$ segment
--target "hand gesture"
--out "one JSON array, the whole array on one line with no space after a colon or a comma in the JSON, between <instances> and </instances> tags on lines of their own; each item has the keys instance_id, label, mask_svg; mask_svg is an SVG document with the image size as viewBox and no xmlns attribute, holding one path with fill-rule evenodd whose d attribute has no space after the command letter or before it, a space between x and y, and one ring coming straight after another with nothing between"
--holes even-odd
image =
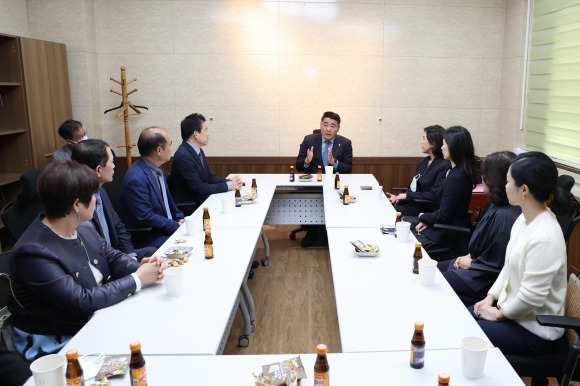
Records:
<instances>
[{"instance_id":1,"label":"hand gesture","mask_svg":"<svg viewBox=\"0 0 580 386\"><path fill-rule=\"evenodd\" d=\"M307 149L307 153L305 161L306 164L310 164L312 161L314 152L314 148L312 145L311 148Z\"/></svg>"},{"instance_id":2,"label":"hand gesture","mask_svg":"<svg viewBox=\"0 0 580 386\"><path fill-rule=\"evenodd\" d=\"M453 265L455 269L462 269L466 270L471 268L471 265L472 259L469 253L468 255L458 257L455 261Z\"/></svg>"}]
</instances>

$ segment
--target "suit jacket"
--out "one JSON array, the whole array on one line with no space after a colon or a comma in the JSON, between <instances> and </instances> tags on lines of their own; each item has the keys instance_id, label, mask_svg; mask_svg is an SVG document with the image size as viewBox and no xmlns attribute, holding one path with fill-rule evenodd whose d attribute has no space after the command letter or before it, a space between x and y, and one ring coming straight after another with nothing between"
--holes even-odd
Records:
<instances>
[{"instance_id":1,"label":"suit jacket","mask_svg":"<svg viewBox=\"0 0 580 386\"><path fill-rule=\"evenodd\" d=\"M112 204L105 189L101 187L98 192L100 194L103 205L103 210L109 230L109 237L111 242L111 246L116 249L127 254L135 252L135 249L131 241L131 237L117 213L114 209ZM99 234L104 238L104 233L95 213L92 220L91 220Z\"/></svg>"},{"instance_id":2,"label":"suit jacket","mask_svg":"<svg viewBox=\"0 0 580 386\"><path fill-rule=\"evenodd\" d=\"M322 133L317 133L305 136L303 141L300 146L299 153L296 160L296 170L300 172L313 173L317 173L318 165L322 166L322 172L325 173L322 157ZM351 173L352 167L352 145L350 140L345 137L338 135L336 135L332 149L333 156L338 162L338 168L335 170L342 174L345 173ZM306 158L307 152L314 145L314 152L312 160L308 168L304 169L304 163Z\"/></svg>"},{"instance_id":3,"label":"suit jacket","mask_svg":"<svg viewBox=\"0 0 580 386\"><path fill-rule=\"evenodd\" d=\"M119 206L119 215L126 226L131 227L152 227L155 233L142 240L135 240L135 245L139 247L150 246L160 247L165 241L179 226L178 220L184 218L183 213L176 207L165 180L167 197L172 217L170 220L166 215L164 202L156 177L142 158L139 158L127 172L122 183Z\"/></svg>"},{"instance_id":4,"label":"suit jacket","mask_svg":"<svg viewBox=\"0 0 580 386\"><path fill-rule=\"evenodd\" d=\"M136 291L136 282L130 274L137 270L140 264L123 253L112 248L98 235L91 222L83 222L77 229L80 239L63 239L42 223L40 215L21 237L12 250L9 272L13 286L14 296L10 292L8 300L8 307L14 318L14 326L28 333L51 335L73 335L88 321L94 311L116 304ZM103 274L103 284L99 286L96 281L89 266L88 261Z\"/></svg>"},{"instance_id":5,"label":"suit jacket","mask_svg":"<svg viewBox=\"0 0 580 386\"><path fill-rule=\"evenodd\" d=\"M451 168L449 173L442 183L438 193L439 209L430 213L425 213L418 219L431 227L420 232L430 240L442 245L455 248L457 240L456 234L452 231L435 229L431 226L435 224L447 224L465 227L469 227L470 221L468 217L469 205L472 196L473 184L469 177L458 167Z\"/></svg>"},{"instance_id":6,"label":"suit jacket","mask_svg":"<svg viewBox=\"0 0 580 386\"><path fill-rule=\"evenodd\" d=\"M212 194L226 192L228 191L228 186L226 180L213 174L209 168L207 161L202 164L200 157L188 143L184 141L175 152L172 164L171 174L168 182L171 193L174 199L177 203L193 203L193 205L182 207L187 215L192 213ZM202 149L199 154L204 154Z\"/></svg>"}]
</instances>

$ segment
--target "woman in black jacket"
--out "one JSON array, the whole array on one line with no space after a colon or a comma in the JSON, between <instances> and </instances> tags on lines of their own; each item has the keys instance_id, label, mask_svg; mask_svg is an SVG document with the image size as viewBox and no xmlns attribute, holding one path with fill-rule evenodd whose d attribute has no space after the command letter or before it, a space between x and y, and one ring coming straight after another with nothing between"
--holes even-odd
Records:
<instances>
[{"instance_id":1,"label":"woman in black jacket","mask_svg":"<svg viewBox=\"0 0 580 386\"><path fill-rule=\"evenodd\" d=\"M18 241L12 251L9 271L12 284L7 305L13 316L14 333L13 338L16 349L26 360L33 360L44 355L59 351L89 319L95 311L112 305L140 290L141 286L149 285L163 278L164 262L156 256L143 259L141 264L127 255L110 247L99 235L90 221L95 207L95 193L99 186L97 177L91 169L74 161L54 161L45 167L39 177L37 184L38 195L44 207L44 214L35 220Z\"/></svg>"}]
</instances>

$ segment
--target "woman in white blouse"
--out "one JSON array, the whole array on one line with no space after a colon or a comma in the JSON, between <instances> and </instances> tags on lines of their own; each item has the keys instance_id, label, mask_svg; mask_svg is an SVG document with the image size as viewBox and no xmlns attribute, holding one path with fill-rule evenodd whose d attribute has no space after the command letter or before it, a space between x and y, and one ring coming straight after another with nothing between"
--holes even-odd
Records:
<instances>
[{"instance_id":1,"label":"woman in white blouse","mask_svg":"<svg viewBox=\"0 0 580 386\"><path fill-rule=\"evenodd\" d=\"M557 347L557 340L563 336L564 330L560 328L539 326L535 316L541 314L563 315L567 281L566 262L566 248L563 234L554 214L562 214L569 210L569 197L557 184L558 174L556 166L548 156L539 152L528 152L517 157L508 170L506 191L510 204L520 206L523 212L514 223L506 251L505 264L497 279L489 291L487 297L470 308L493 345L499 347L504 353L517 354L532 354L549 352Z\"/></svg>"}]
</instances>

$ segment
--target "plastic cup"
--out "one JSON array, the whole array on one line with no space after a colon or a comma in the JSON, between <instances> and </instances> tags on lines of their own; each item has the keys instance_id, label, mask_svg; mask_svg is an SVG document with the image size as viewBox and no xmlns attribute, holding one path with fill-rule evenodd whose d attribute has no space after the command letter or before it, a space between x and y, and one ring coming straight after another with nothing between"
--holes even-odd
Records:
<instances>
[{"instance_id":1,"label":"plastic cup","mask_svg":"<svg viewBox=\"0 0 580 386\"><path fill-rule=\"evenodd\" d=\"M409 236L411 223L402 221L397 223L396 224L396 232L397 240L400 242L405 243L409 241Z\"/></svg>"},{"instance_id":2,"label":"plastic cup","mask_svg":"<svg viewBox=\"0 0 580 386\"><path fill-rule=\"evenodd\" d=\"M35 360L30 366L30 369L33 375L36 386L63 386L65 383L66 357L64 355L56 354L50 354Z\"/></svg>"},{"instance_id":3,"label":"plastic cup","mask_svg":"<svg viewBox=\"0 0 580 386\"><path fill-rule=\"evenodd\" d=\"M234 200L231 198L222 198L221 200L223 213L226 214L232 213L234 206Z\"/></svg>"},{"instance_id":4,"label":"plastic cup","mask_svg":"<svg viewBox=\"0 0 580 386\"><path fill-rule=\"evenodd\" d=\"M465 337L461 340L462 374L468 378L480 378L483 374L489 343L483 339L478 337Z\"/></svg>"},{"instance_id":5,"label":"plastic cup","mask_svg":"<svg viewBox=\"0 0 580 386\"><path fill-rule=\"evenodd\" d=\"M375 197L377 200L381 200L383 197L383 186L376 186L372 189L375 190L376 189L375 193L376 193Z\"/></svg>"},{"instance_id":6,"label":"plastic cup","mask_svg":"<svg viewBox=\"0 0 580 386\"><path fill-rule=\"evenodd\" d=\"M196 229L195 222L195 218L192 216L188 216L185 218L185 222L187 235L193 236L195 233L195 227Z\"/></svg>"},{"instance_id":7,"label":"plastic cup","mask_svg":"<svg viewBox=\"0 0 580 386\"><path fill-rule=\"evenodd\" d=\"M325 174L327 179L330 180L332 176L332 181L334 181L334 173L333 166L325 166Z\"/></svg>"},{"instance_id":8,"label":"plastic cup","mask_svg":"<svg viewBox=\"0 0 580 386\"><path fill-rule=\"evenodd\" d=\"M420 284L424 286L430 286L434 281L437 268L437 261L427 258L423 258L418 261L419 269Z\"/></svg>"},{"instance_id":9,"label":"plastic cup","mask_svg":"<svg viewBox=\"0 0 580 386\"><path fill-rule=\"evenodd\" d=\"M183 268L179 267L172 267L164 270L164 276L165 284L168 296L181 296L183 293L183 280L184 272Z\"/></svg>"}]
</instances>

